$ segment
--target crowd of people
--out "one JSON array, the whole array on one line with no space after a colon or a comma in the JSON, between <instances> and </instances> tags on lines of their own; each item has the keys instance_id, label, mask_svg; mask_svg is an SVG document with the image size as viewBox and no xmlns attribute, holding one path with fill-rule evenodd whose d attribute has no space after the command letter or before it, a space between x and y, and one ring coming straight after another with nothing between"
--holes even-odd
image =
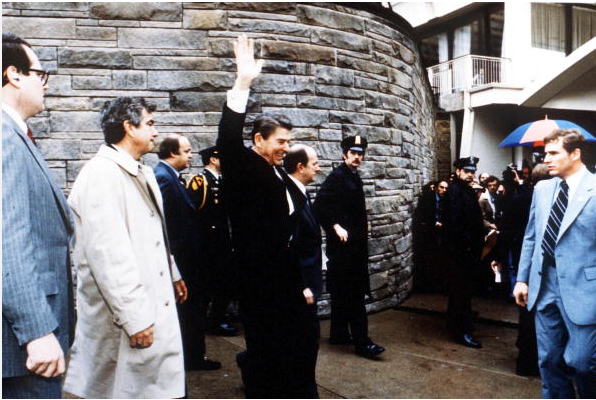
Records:
<instances>
[{"instance_id":1,"label":"crowd of people","mask_svg":"<svg viewBox=\"0 0 596 400\"><path fill-rule=\"evenodd\" d=\"M594 188L594 175L586 169L584 158L587 153L583 136L576 130L556 130L545 137L545 159L532 168L525 162L521 170L511 163L503 172L502 179L484 172L475 179L478 157L460 158L454 162L455 172L449 178L428 184L420 197L415 216L416 289L420 291L441 292L448 294L447 327L456 342L468 347L479 349L483 345L473 337L473 317L478 314L471 307L472 294L505 299L518 303L519 308L518 354L516 373L523 376L541 375L543 384L543 397L548 398L575 398L574 379L579 397L590 398L596 394L596 343L593 336L596 331L595 282L592 271L596 271L595 205L590 201ZM575 197L563 192L567 182L575 188ZM565 213L568 200L572 211Z\"/></svg>"},{"instance_id":2,"label":"crowd of people","mask_svg":"<svg viewBox=\"0 0 596 400\"><path fill-rule=\"evenodd\" d=\"M356 354L373 360L386 350L369 338L365 299L370 294L367 221L363 184L358 172L368 146L366 138L352 135L341 140L342 159L321 185L313 202L307 188L320 170L315 149L305 145L290 146L292 123L285 115L259 115L252 124L251 145L246 148L243 137L250 86L261 72L263 61L254 59L254 43L243 35L233 42L237 68L235 84L227 93L215 146L200 150L204 171L186 180L181 175L194 157L190 141L182 135L169 135L158 143L159 163L152 169L140 160L158 145L153 106L141 98L119 97L105 103L99 115L105 142L79 173L66 200L37 147L25 121L43 110L48 78L30 44L15 35L3 34L3 244L3 398L61 398L63 373L65 391L84 398L185 398L185 371L219 369L222 364L206 357L205 332L234 336L240 331L225 315L236 298L247 349L236 356L247 398L318 398L315 372L320 336L316 306L322 292L321 228L326 232L327 287L331 300L330 345L353 345ZM594 394L594 259L593 241L586 243L586 226L594 226L593 175L580 168L581 142L573 132L562 131L545 142L550 175L569 180L569 198L584 203L581 207L570 201L576 219L562 226L584 252L586 282L581 270L568 274L581 297L569 299L569 289L557 282L561 253L549 218L548 266L557 270L547 275L554 294L537 298L534 235L541 240L543 215L531 198L530 178L499 181L487 176L484 187L473 185L477 157L458 159L453 181L440 181L432 192L422 197L420 210L425 210L421 223L437 251L450 254L448 325L458 343L479 349L482 345L472 336L471 273L485 258L492 272L512 275L510 268L519 267L514 294L519 305L538 303L536 314L540 368L544 381L555 375L557 386L544 385L552 396L572 393L559 382L570 373L563 365L576 368L579 395ZM557 306L560 311L559 342L555 343L545 326L553 321L547 311ZM525 236L512 206L515 202L529 218ZM71 278L71 256L76 270L76 286ZM564 313L559 300L576 308ZM72 291L76 287L76 319ZM70 360L66 369L65 355L70 348ZM539 185L536 190L556 190Z\"/></svg>"}]
</instances>

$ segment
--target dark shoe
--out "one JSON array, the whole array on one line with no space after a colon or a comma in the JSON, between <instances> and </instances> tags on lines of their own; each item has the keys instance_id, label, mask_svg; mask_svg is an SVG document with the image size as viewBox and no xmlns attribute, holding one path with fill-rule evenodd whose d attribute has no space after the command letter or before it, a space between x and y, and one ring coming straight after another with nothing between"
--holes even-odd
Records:
<instances>
[{"instance_id":1,"label":"dark shoe","mask_svg":"<svg viewBox=\"0 0 596 400\"><path fill-rule=\"evenodd\" d=\"M349 345L353 344L353 337L354 336L350 335L347 337L333 338L333 337L329 339L329 344L334 345Z\"/></svg>"},{"instance_id":2,"label":"dark shoe","mask_svg":"<svg viewBox=\"0 0 596 400\"><path fill-rule=\"evenodd\" d=\"M482 345L472 337L472 335L468 333L466 333L456 338L456 342L467 347L478 349L482 348Z\"/></svg>"},{"instance_id":3,"label":"dark shoe","mask_svg":"<svg viewBox=\"0 0 596 400\"><path fill-rule=\"evenodd\" d=\"M205 356L204 358L197 363L197 367L196 370L216 370L221 368L221 363L217 361L214 361L209 359Z\"/></svg>"},{"instance_id":4,"label":"dark shoe","mask_svg":"<svg viewBox=\"0 0 596 400\"><path fill-rule=\"evenodd\" d=\"M355 353L366 358L373 359L378 355L385 351L385 348L373 343L371 343L371 344L364 347L358 348L357 347Z\"/></svg>"},{"instance_id":5,"label":"dark shoe","mask_svg":"<svg viewBox=\"0 0 596 400\"><path fill-rule=\"evenodd\" d=\"M239 330L235 327L231 325L226 323L222 323L211 330L212 334L216 335L229 337L236 336L239 334Z\"/></svg>"}]
</instances>

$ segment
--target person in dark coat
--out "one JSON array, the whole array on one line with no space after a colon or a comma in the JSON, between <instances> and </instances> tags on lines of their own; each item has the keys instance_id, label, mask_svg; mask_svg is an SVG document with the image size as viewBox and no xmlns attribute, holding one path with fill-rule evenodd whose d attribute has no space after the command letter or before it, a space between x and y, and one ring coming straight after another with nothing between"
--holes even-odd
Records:
<instances>
[{"instance_id":1,"label":"person in dark coat","mask_svg":"<svg viewBox=\"0 0 596 400\"><path fill-rule=\"evenodd\" d=\"M450 267L448 289L449 298L448 302L447 325L456 342L468 347L481 348L481 344L472 337L471 280L474 270L480 263L481 255L484 243L483 217L478 202L478 197L470 185L473 180L479 158L475 157L467 157L455 160L456 176L446 195L444 222L444 243L448 246L450 258L449 263Z\"/></svg>"},{"instance_id":2,"label":"person in dark coat","mask_svg":"<svg viewBox=\"0 0 596 400\"><path fill-rule=\"evenodd\" d=\"M221 363L206 358L205 333L206 328L204 306L202 299L203 289L200 268L202 248L196 246L200 241L200 234L195 215L194 206L185 188L185 182L180 173L189 167L192 157L190 141L185 137L177 135L170 135L161 142L158 154L160 161L153 169L162 194L165 217L171 251L187 286L191 290L186 302L186 293L178 307L183 342L185 370L211 370L221 368Z\"/></svg>"},{"instance_id":3,"label":"person in dark coat","mask_svg":"<svg viewBox=\"0 0 596 400\"><path fill-rule=\"evenodd\" d=\"M318 340L320 333L317 311L317 302L320 298L322 293L322 241L320 225L314 213L309 195L305 186L314 181L315 175L320 171L317 154L313 148L299 144L291 147L290 151L284 159L284 168L288 174L286 182L289 193L296 208L292 215L295 219L295 228L292 233L291 244L292 257L300 270L304 288L303 293L306 299L311 316L309 334L310 332L310 345L307 349L310 356L308 375L310 379L305 383L311 387L311 393L317 393L315 374L318 349Z\"/></svg>"},{"instance_id":4,"label":"person in dark coat","mask_svg":"<svg viewBox=\"0 0 596 400\"><path fill-rule=\"evenodd\" d=\"M358 136L344 138L341 143L344 162L332 171L320 188L314 207L322 226L326 232L327 244L326 251L328 259L327 288L331 296L331 321L330 344L354 344L356 353L368 358L373 358L383 352L384 348L372 342L368 335L368 324L365 306L365 296L370 294L370 287L368 267L368 244L367 235L368 231L363 184L357 170L363 159L367 144L366 139Z\"/></svg>"},{"instance_id":5,"label":"person in dark coat","mask_svg":"<svg viewBox=\"0 0 596 400\"><path fill-rule=\"evenodd\" d=\"M242 35L234 45L237 61L238 75L233 89L229 91L219 128L217 143L225 185L224 193L232 229L232 244L239 261L240 310L245 333L247 351L239 354L237 360L242 373L246 396L250 398L304 398L317 397L306 383L307 375L310 318L299 268L293 262L290 247L290 240L293 230L291 214L295 208L289 197L284 178L285 173L281 167L284 155L289 151L291 123L284 115L261 116L254 121L252 133L253 147L245 147L242 136L248 92L253 79L259 74L262 63L254 60L253 42Z\"/></svg>"},{"instance_id":6,"label":"person in dark coat","mask_svg":"<svg viewBox=\"0 0 596 400\"><path fill-rule=\"evenodd\" d=\"M222 194L222 181L219 154L215 145L200 151L202 162L205 167L202 172L191 179L187 188L197 211L197 222L201 232L202 244L201 261L204 271L205 283L204 302L205 308L211 303L208 319L211 333L223 336L234 336L238 335L238 329L226 321L226 311L237 290L236 286L237 276L234 263L227 212Z\"/></svg>"},{"instance_id":7,"label":"person in dark coat","mask_svg":"<svg viewBox=\"0 0 596 400\"><path fill-rule=\"evenodd\" d=\"M422 292L443 292L445 277L443 261L444 255L444 249L442 245L442 234L444 198L449 185L445 179L437 182L432 182L424 186L434 186L434 190L422 190L414 215L414 244L415 264L414 285L416 290Z\"/></svg>"}]
</instances>

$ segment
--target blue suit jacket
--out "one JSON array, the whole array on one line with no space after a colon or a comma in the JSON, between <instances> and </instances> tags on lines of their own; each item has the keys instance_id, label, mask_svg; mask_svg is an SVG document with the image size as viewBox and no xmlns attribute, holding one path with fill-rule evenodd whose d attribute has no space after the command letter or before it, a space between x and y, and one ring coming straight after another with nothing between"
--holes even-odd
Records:
<instances>
[{"instance_id":1,"label":"blue suit jacket","mask_svg":"<svg viewBox=\"0 0 596 400\"><path fill-rule=\"evenodd\" d=\"M173 170L161 162L159 162L154 169L155 176L160 188L162 194L164 211L169 242L171 251L183 278L194 284L197 279L197 271L199 232L196 222L195 210L192 201L185 188L181 183Z\"/></svg>"},{"instance_id":2,"label":"blue suit jacket","mask_svg":"<svg viewBox=\"0 0 596 400\"><path fill-rule=\"evenodd\" d=\"M61 190L57 185L41 154L29 138L21 132L10 116L3 112L2 133L2 353L2 377L12 377L30 374L25 365L27 355L25 344L52 332L56 335L65 353L71 343L73 322L72 291L69 257L69 244L73 231L73 227L68 206Z\"/></svg>"},{"instance_id":3,"label":"blue suit jacket","mask_svg":"<svg viewBox=\"0 0 596 400\"><path fill-rule=\"evenodd\" d=\"M559 232L559 236L555 249L556 268L562 302L566 312L573 323L580 325L596 324L596 175L586 172L577 190L569 201ZM529 283L528 310L534 306L540 289L542 272L543 256L541 245L556 190L559 186L561 178L555 178L539 182L534 190L530 214L524 238L520 260L517 281Z\"/></svg>"}]
</instances>

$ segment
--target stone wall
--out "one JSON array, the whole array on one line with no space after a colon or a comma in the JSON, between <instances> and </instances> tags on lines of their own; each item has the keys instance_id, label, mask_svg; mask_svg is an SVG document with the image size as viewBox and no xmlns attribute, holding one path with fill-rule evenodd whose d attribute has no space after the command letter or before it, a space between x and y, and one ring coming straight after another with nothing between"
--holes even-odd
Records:
<instances>
[{"instance_id":1,"label":"stone wall","mask_svg":"<svg viewBox=\"0 0 596 400\"><path fill-rule=\"evenodd\" d=\"M418 51L406 32L388 18L349 6L330 3L57 3L13 2L3 4L3 31L21 35L33 45L45 68L52 72L46 99L46 111L30 120L37 142L63 188L68 191L85 161L92 157L102 142L98 121L98 110L105 101L116 96L143 96L157 105L156 119L159 133L180 133L189 137L195 152L214 143L225 93L232 86L235 67L231 43L233 37L243 32L257 40L257 56L266 60L262 76L254 83L249 105L249 121L262 112L281 112L293 119L293 141L313 145L321 158L322 172L313 187L314 192L341 156L339 142L344 136L357 134L367 137L370 144L361 172L365 185L370 228L370 268L373 296L368 307L374 311L395 305L405 297L411 287L412 255L411 219L414 201L422 185L436 176L434 120L430 90L420 63ZM199 170L200 157L194 157L191 173ZM320 304L323 315L328 312L328 302L325 298ZM155 153L144 157L149 165L156 161Z\"/></svg>"}]
</instances>

